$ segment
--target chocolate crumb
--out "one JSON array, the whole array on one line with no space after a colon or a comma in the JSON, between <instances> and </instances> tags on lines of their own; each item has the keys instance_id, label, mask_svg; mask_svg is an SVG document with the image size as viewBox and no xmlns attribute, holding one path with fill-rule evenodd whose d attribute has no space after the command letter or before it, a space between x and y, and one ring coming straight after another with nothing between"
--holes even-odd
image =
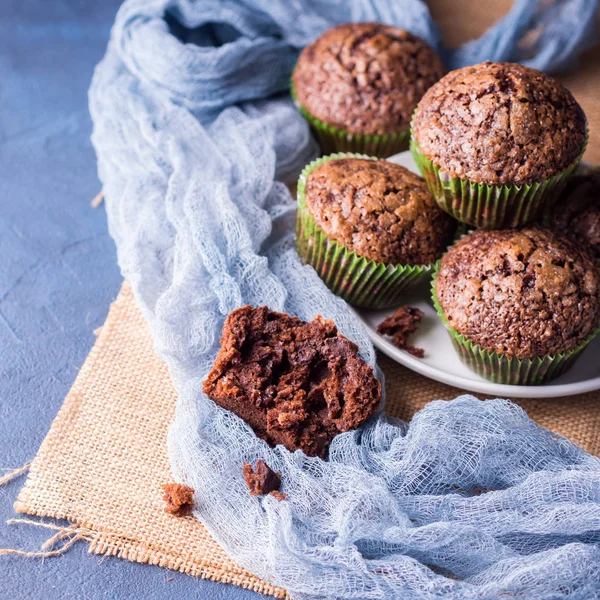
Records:
<instances>
[{"instance_id":1,"label":"chocolate crumb","mask_svg":"<svg viewBox=\"0 0 600 600\"><path fill-rule=\"evenodd\" d=\"M161 486L164 492L163 498L166 504L165 509L166 513L179 517L184 517L192 514L194 489L186 485L178 483L168 483Z\"/></svg>"},{"instance_id":2,"label":"chocolate crumb","mask_svg":"<svg viewBox=\"0 0 600 600\"><path fill-rule=\"evenodd\" d=\"M175 579L172 577L167 577L166 580L167 583L169 583L173 581Z\"/></svg>"},{"instance_id":3,"label":"chocolate crumb","mask_svg":"<svg viewBox=\"0 0 600 600\"><path fill-rule=\"evenodd\" d=\"M261 459L256 462L255 469L248 463L244 463L243 468L244 479L250 491L250 494L254 496L267 494L277 492L281 484L281 479L280 474L275 472Z\"/></svg>"},{"instance_id":4,"label":"chocolate crumb","mask_svg":"<svg viewBox=\"0 0 600 600\"><path fill-rule=\"evenodd\" d=\"M424 358L424 349L415 347L407 342L408 338L412 333L416 332L419 324L425 314L420 309L408 306L401 306L396 310L394 314L388 317L378 325L377 330L381 335L391 336L393 345L408 352L418 358Z\"/></svg>"}]
</instances>

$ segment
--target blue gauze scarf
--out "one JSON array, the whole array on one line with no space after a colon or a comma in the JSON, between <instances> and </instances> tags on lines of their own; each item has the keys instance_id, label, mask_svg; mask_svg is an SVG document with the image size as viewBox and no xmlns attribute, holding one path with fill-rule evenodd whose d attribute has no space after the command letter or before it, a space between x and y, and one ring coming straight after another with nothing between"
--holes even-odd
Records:
<instances>
[{"instance_id":1,"label":"blue gauze scarf","mask_svg":"<svg viewBox=\"0 0 600 600\"><path fill-rule=\"evenodd\" d=\"M158 354L168 365L178 396L176 416L167 440L174 477L196 488L195 513L234 560L264 579L285 588L294 599L479 599L505 597L586 599L600 597L600 462L568 441L536 426L517 406L505 400L481 401L469 396L429 403L408 425L379 413L360 430L336 436L327 461L267 446L243 421L206 398L200 388L216 353L225 315L242 304L265 305L310 319L318 314L333 319L342 333L358 343L362 357L376 368L374 351L362 326L345 304L328 291L310 267L302 266L292 246L295 204L283 182L314 157L316 149L306 125L287 96L289 78L299 50L326 29L341 22L375 20L407 28L437 48L451 68L488 59L518 61L545 70L564 67L587 44L598 3L588 0L517 0L510 13L483 36L454 51L444 50L425 4L416 0L308 0L127 0L118 13L106 55L96 71L90 92L95 144L112 235L117 245L119 263L149 324ZM260 457L281 474L287 500L250 497L242 476L242 462L254 463Z\"/></svg>"}]
</instances>

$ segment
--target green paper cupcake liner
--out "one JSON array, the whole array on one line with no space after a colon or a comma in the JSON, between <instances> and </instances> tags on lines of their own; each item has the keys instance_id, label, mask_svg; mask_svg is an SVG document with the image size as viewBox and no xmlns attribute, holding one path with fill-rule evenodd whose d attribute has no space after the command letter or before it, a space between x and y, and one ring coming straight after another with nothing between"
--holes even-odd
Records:
<instances>
[{"instance_id":1,"label":"green paper cupcake liner","mask_svg":"<svg viewBox=\"0 0 600 600\"><path fill-rule=\"evenodd\" d=\"M322 154L326 155L338 152L344 152L359 153L381 158L386 158L409 149L410 134L409 130L383 135L374 134L370 135L355 133L329 125L312 115L298 101L292 83L290 90L293 101L301 113L308 122L319 144Z\"/></svg>"},{"instance_id":2,"label":"green paper cupcake liner","mask_svg":"<svg viewBox=\"0 0 600 600\"><path fill-rule=\"evenodd\" d=\"M452 178L422 153L413 135L410 146L413 157L428 184L430 191L438 204L443 210L459 221L479 228L496 229L517 227L541 218L544 212L550 208L566 182L578 166L582 153L575 162L563 171L542 182L522 185L493 185L481 184L458 178Z\"/></svg>"},{"instance_id":3,"label":"green paper cupcake liner","mask_svg":"<svg viewBox=\"0 0 600 600\"><path fill-rule=\"evenodd\" d=\"M520 359L502 354L485 350L479 345L473 343L450 326L444 314L436 293L436 285L441 263L441 258L435 265L431 286L432 299L435 310L449 333L454 347L463 363L480 376L495 383L515 385L540 385L558 377L569 370L586 347L600 332L600 323L580 345L564 353L540 357Z\"/></svg>"},{"instance_id":4,"label":"green paper cupcake liner","mask_svg":"<svg viewBox=\"0 0 600 600\"><path fill-rule=\"evenodd\" d=\"M400 303L403 292L414 283L429 277L435 265L395 265L377 262L360 256L334 241L329 239L310 214L305 203L305 187L307 178L314 169L328 160L342 158L358 158L374 160L377 159L363 154L349 153L336 153L316 160L307 165L301 173L298 183L298 210L296 234L296 248L303 262L312 266L331 291L356 307L376 309L391 307Z\"/></svg>"}]
</instances>

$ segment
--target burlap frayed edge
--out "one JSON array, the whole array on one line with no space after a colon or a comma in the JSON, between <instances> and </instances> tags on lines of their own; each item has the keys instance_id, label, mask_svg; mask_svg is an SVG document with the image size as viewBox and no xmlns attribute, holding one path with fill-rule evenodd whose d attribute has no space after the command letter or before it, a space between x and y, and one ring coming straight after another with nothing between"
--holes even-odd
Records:
<instances>
[{"instance_id":1,"label":"burlap frayed edge","mask_svg":"<svg viewBox=\"0 0 600 600\"><path fill-rule=\"evenodd\" d=\"M41 551L6 550L4 552L25 557L49 557L62 555L77 541L88 542L88 553L107 557L112 556L134 562L166 568L204 579L227 584L232 584L245 589L283 599L290 599L285 591L254 576L249 577L247 572L241 568L229 568L226 573L220 566L207 561L206 563L186 560L164 550L117 533L99 531L89 524L69 519L67 515L44 513L16 501L14 507L17 512L42 518L63 519L68 520L72 525L64 527L39 522L16 519L11 520L7 523L26 524L34 526L45 526L58 532L42 544ZM67 537L66 543L54 550L49 549L50 544Z\"/></svg>"}]
</instances>

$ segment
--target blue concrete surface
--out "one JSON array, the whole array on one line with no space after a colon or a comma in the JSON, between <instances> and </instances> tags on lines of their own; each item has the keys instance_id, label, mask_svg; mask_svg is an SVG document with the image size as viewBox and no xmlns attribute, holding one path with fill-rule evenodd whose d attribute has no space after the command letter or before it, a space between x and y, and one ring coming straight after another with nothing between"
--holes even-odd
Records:
<instances>
[{"instance_id":1,"label":"blue concrete surface","mask_svg":"<svg viewBox=\"0 0 600 600\"><path fill-rule=\"evenodd\" d=\"M91 209L90 201L99 191L95 158L89 139L91 124L87 108L87 90L95 64L101 59L118 2L111 0L0 0L0 468L19 467L32 459L94 342L93 330L102 324L121 283L113 243L108 234L104 209ZM85 543L78 543L63 556L44 560L0 556L0 600L128 598L198 598L220 600L248 600L263 597L233 586L214 583L158 568L88 554ZM50 532L29 526L5 525L6 520L15 516L12 507L24 478L0 488L0 548L38 549Z\"/></svg>"}]
</instances>

